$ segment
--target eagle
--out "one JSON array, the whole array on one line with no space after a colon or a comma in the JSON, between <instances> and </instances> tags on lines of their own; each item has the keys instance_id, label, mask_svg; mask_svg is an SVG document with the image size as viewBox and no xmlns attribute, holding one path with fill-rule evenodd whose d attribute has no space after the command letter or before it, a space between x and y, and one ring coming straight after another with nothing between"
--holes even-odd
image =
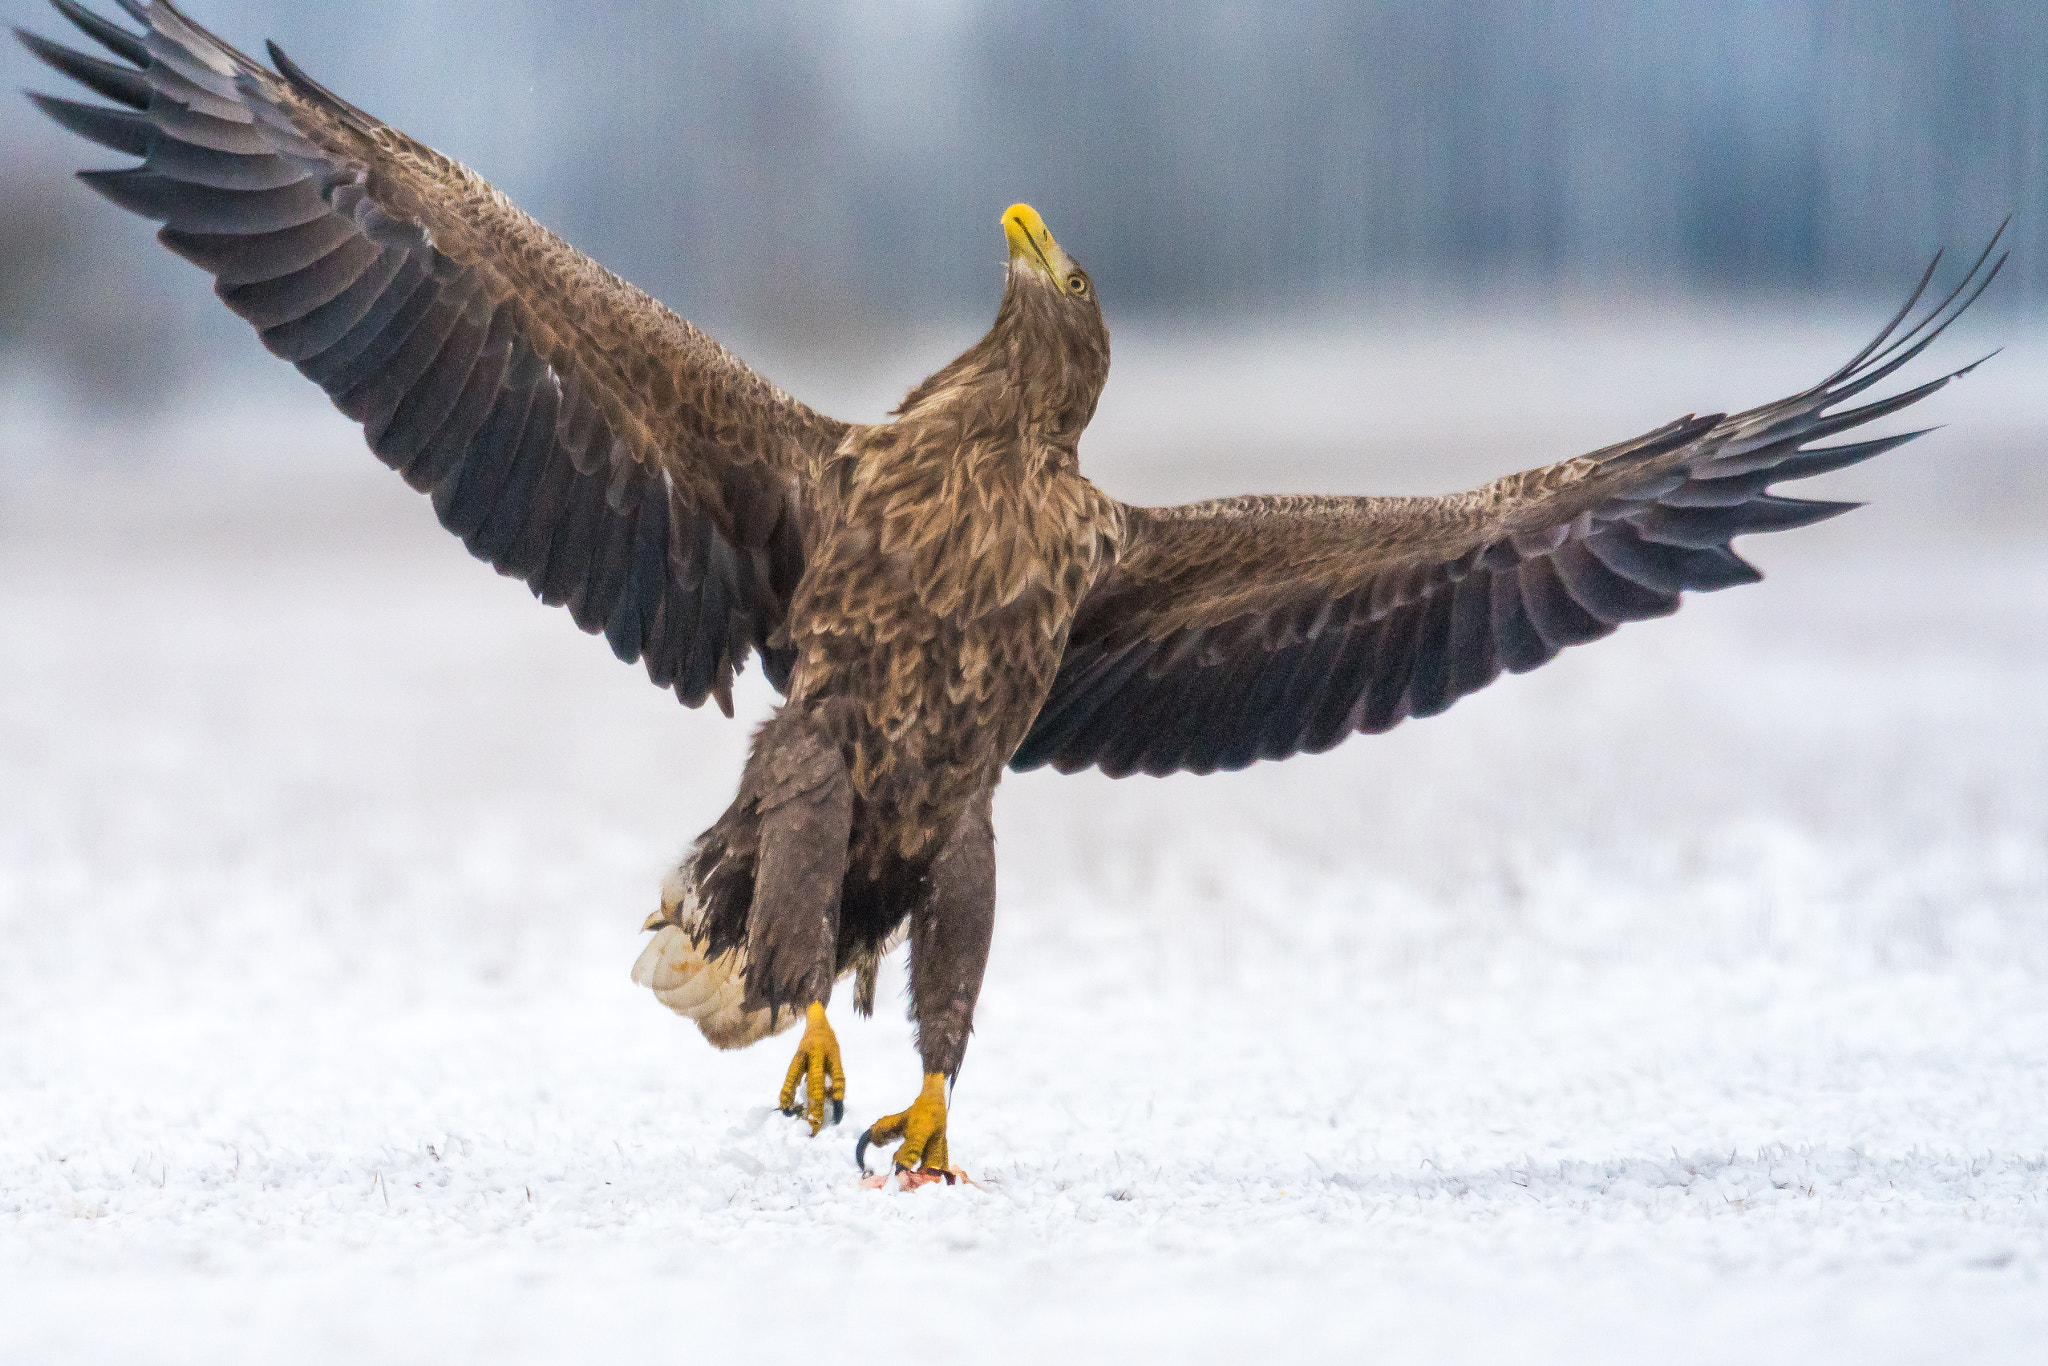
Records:
<instances>
[{"instance_id":1,"label":"eagle","mask_svg":"<svg viewBox=\"0 0 2048 1366\"><path fill-rule=\"evenodd\" d=\"M164 0L117 0L139 32L67 0L51 1L104 57L16 30L31 53L106 102L30 95L61 126L141 164L80 173L106 199L162 224L158 240L214 277L217 296L329 396L473 554L524 583L692 708L711 698L730 717L732 681L752 654L784 700L754 736L735 800L665 880L633 978L727 1049L803 1024L777 1103L817 1132L844 1117L846 1076L827 1008L840 981L871 1011L880 959L907 939L910 1008L924 1080L915 1101L864 1129L854 1156L894 1143L896 1171L949 1181L948 1096L965 1054L991 940L995 894L991 798L1006 768L1160 774L1242 769L1440 713L1463 696L1633 621L1672 614L1684 594L1757 581L1732 539L1807 525L1856 505L1779 496L1773 485L1849 467L1921 433L1817 444L1920 401L1971 366L1883 397L1860 398L1921 353L1996 277L1998 234L1940 302L1926 304L1940 255L1876 339L1817 385L1744 412L1686 416L1637 438L1444 497L1246 496L1161 508L1122 504L1084 477L1078 451L1110 369L1110 344L1094 282L1026 203L1001 213L1009 266L988 334L912 390L883 423L840 422L787 395L705 334L538 225L472 171L330 93L271 43L268 66L231 48Z\"/></svg>"}]
</instances>

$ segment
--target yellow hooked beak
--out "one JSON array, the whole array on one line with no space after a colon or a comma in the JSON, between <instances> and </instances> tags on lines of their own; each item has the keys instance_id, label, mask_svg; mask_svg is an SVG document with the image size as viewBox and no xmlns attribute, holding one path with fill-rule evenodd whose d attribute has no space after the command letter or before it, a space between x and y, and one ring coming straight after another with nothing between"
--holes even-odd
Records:
<instances>
[{"instance_id":1,"label":"yellow hooked beak","mask_svg":"<svg viewBox=\"0 0 2048 1366\"><path fill-rule=\"evenodd\" d=\"M1006 210L1001 218L1013 262L1020 260L1041 271L1049 278L1057 278L1060 270L1055 261L1063 261L1064 257L1040 215L1029 204L1017 203Z\"/></svg>"}]
</instances>

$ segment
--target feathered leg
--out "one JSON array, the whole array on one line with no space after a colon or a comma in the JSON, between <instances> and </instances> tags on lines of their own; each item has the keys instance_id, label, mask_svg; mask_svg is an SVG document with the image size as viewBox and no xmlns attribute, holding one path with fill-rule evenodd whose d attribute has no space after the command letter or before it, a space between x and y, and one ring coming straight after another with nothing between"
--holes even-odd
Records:
<instances>
[{"instance_id":1,"label":"feathered leg","mask_svg":"<svg viewBox=\"0 0 2048 1366\"><path fill-rule=\"evenodd\" d=\"M825 1015L833 984L841 889L846 871L852 812L852 788L839 748L800 715L787 714L772 719L759 736L742 791L753 796L760 814L759 852L747 929L746 1003L750 1007L804 1007L807 1025L778 1100L784 1113L806 1117L814 1134L824 1126L829 1101L831 1123L838 1124L844 1113L845 1077L836 1037ZM800 1078L808 1094L801 1112L795 1101Z\"/></svg>"},{"instance_id":2,"label":"feathered leg","mask_svg":"<svg viewBox=\"0 0 2048 1366\"><path fill-rule=\"evenodd\" d=\"M925 1080L919 1096L908 1109L874 1122L856 1142L856 1159L863 1167L867 1146L901 1141L893 1163L899 1172L916 1168L953 1178L947 1141L947 1090L962 1065L992 936L995 889L994 844L989 797L972 805L931 872L931 892L911 914L910 986Z\"/></svg>"},{"instance_id":3,"label":"feathered leg","mask_svg":"<svg viewBox=\"0 0 2048 1366\"><path fill-rule=\"evenodd\" d=\"M852 810L851 783L841 751L825 730L799 711L784 708L758 731L737 798L665 884L662 909L646 925L657 932L634 969L634 980L653 989L664 1003L695 1020L711 1042L722 1048L746 1046L805 1016L806 1029L779 1101L782 1108L795 1114L798 1080L809 1090L802 1112L816 1133L825 1121L829 1099L834 1124L843 1115L845 1082L838 1046L824 1012L831 992Z\"/></svg>"}]
</instances>

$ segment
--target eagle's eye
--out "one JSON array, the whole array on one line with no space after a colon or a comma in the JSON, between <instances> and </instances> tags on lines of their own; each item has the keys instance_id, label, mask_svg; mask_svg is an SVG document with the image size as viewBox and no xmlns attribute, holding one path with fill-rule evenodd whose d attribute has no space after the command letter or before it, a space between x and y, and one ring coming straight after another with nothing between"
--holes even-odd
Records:
<instances>
[{"instance_id":1,"label":"eagle's eye","mask_svg":"<svg viewBox=\"0 0 2048 1366\"><path fill-rule=\"evenodd\" d=\"M1086 277L1079 272L1075 272L1067 277L1065 283L1067 291L1076 296L1086 296L1089 288Z\"/></svg>"}]
</instances>

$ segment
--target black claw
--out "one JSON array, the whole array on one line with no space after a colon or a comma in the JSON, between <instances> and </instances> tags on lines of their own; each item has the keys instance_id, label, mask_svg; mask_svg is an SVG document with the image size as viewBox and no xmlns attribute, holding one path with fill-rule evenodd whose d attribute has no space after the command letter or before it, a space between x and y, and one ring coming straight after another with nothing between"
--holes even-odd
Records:
<instances>
[{"instance_id":1,"label":"black claw","mask_svg":"<svg viewBox=\"0 0 2048 1366\"><path fill-rule=\"evenodd\" d=\"M836 1126L842 1122L845 1111L845 1102L841 1099L830 1099L828 1105L829 1124Z\"/></svg>"},{"instance_id":2,"label":"black claw","mask_svg":"<svg viewBox=\"0 0 2048 1366\"><path fill-rule=\"evenodd\" d=\"M863 1175L868 1175L865 1165L865 1154L872 1141L872 1125L859 1135L856 1142L856 1162Z\"/></svg>"},{"instance_id":3,"label":"black claw","mask_svg":"<svg viewBox=\"0 0 2048 1366\"><path fill-rule=\"evenodd\" d=\"M792 1105L781 1108L780 1113L785 1116L797 1118L805 1118L803 1107L792 1104Z\"/></svg>"}]
</instances>

